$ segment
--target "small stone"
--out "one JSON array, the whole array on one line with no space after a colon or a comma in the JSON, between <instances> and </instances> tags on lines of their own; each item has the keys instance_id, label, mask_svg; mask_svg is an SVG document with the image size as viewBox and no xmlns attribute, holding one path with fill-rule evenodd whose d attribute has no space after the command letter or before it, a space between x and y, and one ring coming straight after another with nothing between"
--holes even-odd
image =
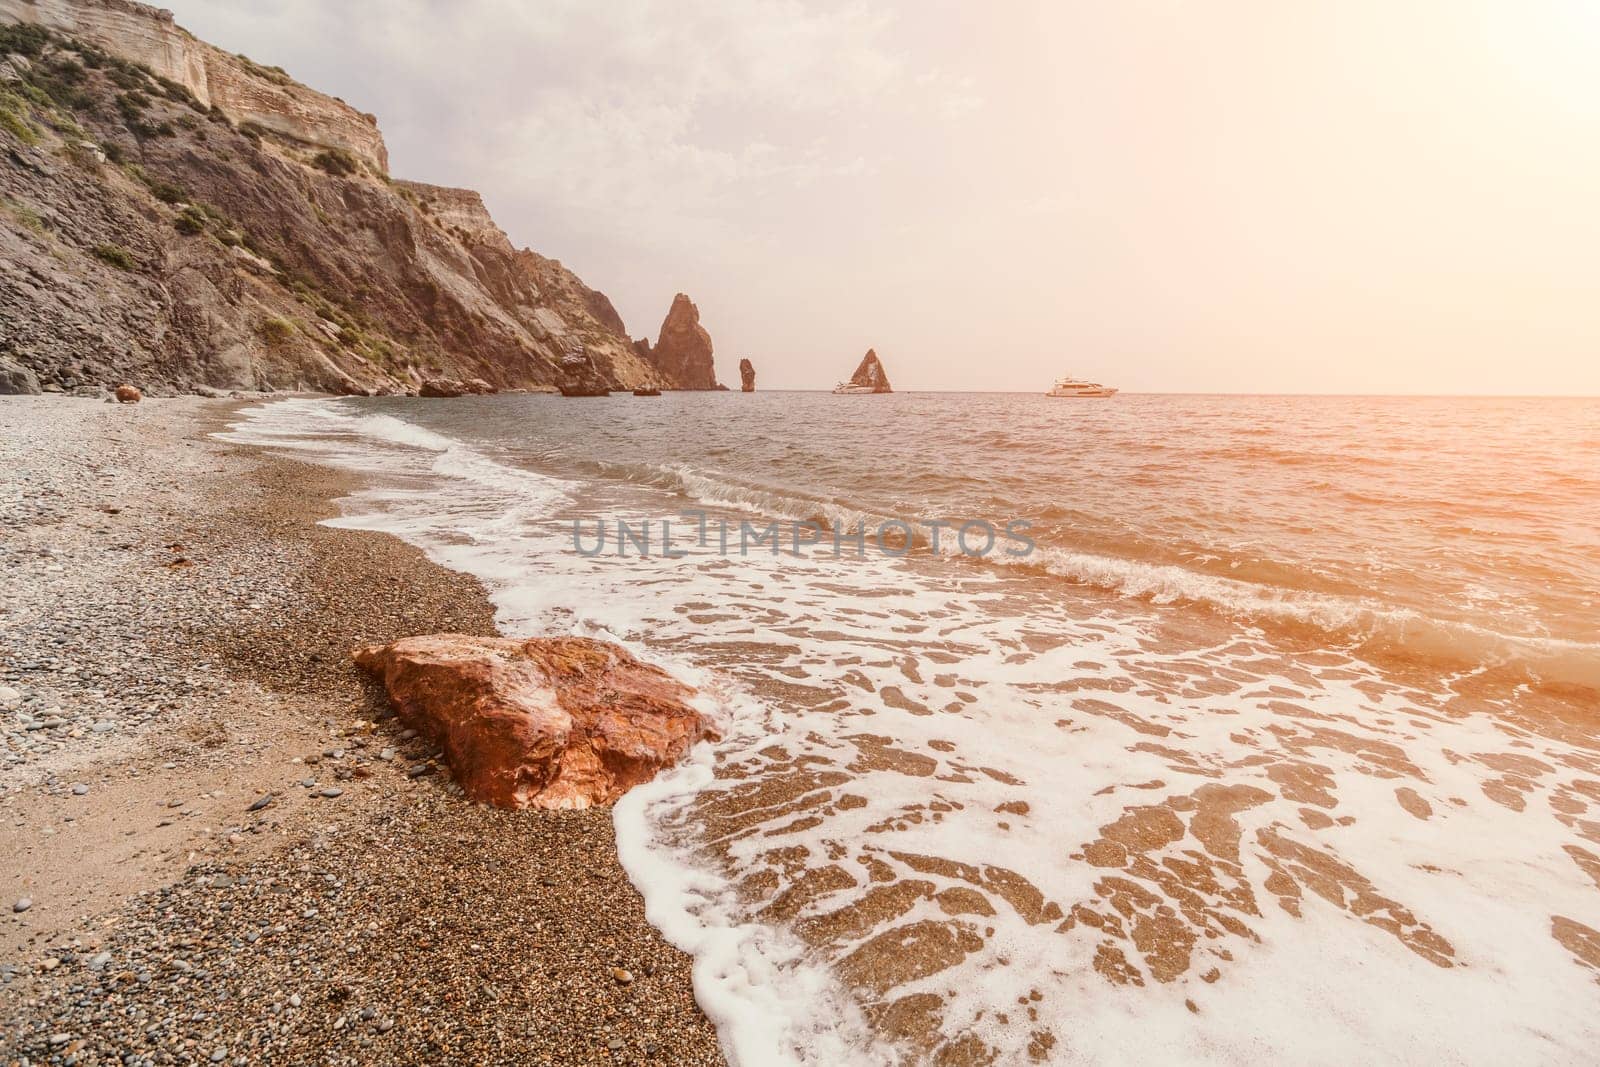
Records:
<instances>
[{"instance_id":1,"label":"small stone","mask_svg":"<svg viewBox=\"0 0 1600 1067\"><path fill-rule=\"evenodd\" d=\"M42 969L47 972L53 971L60 966L60 959L53 957L48 957L42 960L41 965Z\"/></svg>"},{"instance_id":2,"label":"small stone","mask_svg":"<svg viewBox=\"0 0 1600 1067\"><path fill-rule=\"evenodd\" d=\"M628 970L621 968L612 968L611 973L612 977L619 983L625 985L632 984L635 980L634 975Z\"/></svg>"},{"instance_id":3,"label":"small stone","mask_svg":"<svg viewBox=\"0 0 1600 1067\"><path fill-rule=\"evenodd\" d=\"M271 804L273 799L272 794L267 794L258 798L248 806L247 812L255 812L263 810Z\"/></svg>"},{"instance_id":4,"label":"small stone","mask_svg":"<svg viewBox=\"0 0 1600 1067\"><path fill-rule=\"evenodd\" d=\"M73 784L71 791L74 796L83 796L89 794L89 788L87 784L81 783Z\"/></svg>"},{"instance_id":5,"label":"small stone","mask_svg":"<svg viewBox=\"0 0 1600 1067\"><path fill-rule=\"evenodd\" d=\"M342 795L343 790L337 787L331 786L321 789L318 793L318 795L325 798L335 798Z\"/></svg>"},{"instance_id":6,"label":"small stone","mask_svg":"<svg viewBox=\"0 0 1600 1067\"><path fill-rule=\"evenodd\" d=\"M392 1019L385 1018L377 1022L375 1028L378 1033L386 1033L393 1028L394 1024Z\"/></svg>"},{"instance_id":7,"label":"small stone","mask_svg":"<svg viewBox=\"0 0 1600 1067\"><path fill-rule=\"evenodd\" d=\"M417 779L433 773L434 767L430 764L422 764L411 767L407 772L407 777L411 779Z\"/></svg>"},{"instance_id":8,"label":"small stone","mask_svg":"<svg viewBox=\"0 0 1600 1067\"><path fill-rule=\"evenodd\" d=\"M72 1039L72 1035L65 1033L58 1033L50 1036L48 1040L51 1046L60 1046L69 1043Z\"/></svg>"},{"instance_id":9,"label":"small stone","mask_svg":"<svg viewBox=\"0 0 1600 1067\"><path fill-rule=\"evenodd\" d=\"M290 1006L298 1009L303 1003L301 996L297 993L291 995L288 999Z\"/></svg>"},{"instance_id":10,"label":"small stone","mask_svg":"<svg viewBox=\"0 0 1600 1067\"><path fill-rule=\"evenodd\" d=\"M211 1053L210 1061L214 1063L219 1063L226 1059L227 1053L226 1048L218 1048Z\"/></svg>"},{"instance_id":11,"label":"small stone","mask_svg":"<svg viewBox=\"0 0 1600 1067\"><path fill-rule=\"evenodd\" d=\"M24 897L19 899L13 904L13 913L21 913L30 909L33 905L31 898Z\"/></svg>"},{"instance_id":12,"label":"small stone","mask_svg":"<svg viewBox=\"0 0 1600 1067\"><path fill-rule=\"evenodd\" d=\"M92 957L87 961L86 966L90 971L97 972L102 971L110 962L112 958L110 951L104 951Z\"/></svg>"},{"instance_id":13,"label":"small stone","mask_svg":"<svg viewBox=\"0 0 1600 1067\"><path fill-rule=\"evenodd\" d=\"M22 696L21 692L14 688L7 686L0 686L0 706L8 707L21 702Z\"/></svg>"}]
</instances>

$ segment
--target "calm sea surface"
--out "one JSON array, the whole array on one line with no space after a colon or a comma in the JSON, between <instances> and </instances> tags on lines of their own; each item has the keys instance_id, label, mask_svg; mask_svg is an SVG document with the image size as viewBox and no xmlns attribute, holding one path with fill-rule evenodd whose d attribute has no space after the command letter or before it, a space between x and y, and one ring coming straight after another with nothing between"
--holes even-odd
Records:
<instances>
[{"instance_id":1,"label":"calm sea surface","mask_svg":"<svg viewBox=\"0 0 1600 1067\"><path fill-rule=\"evenodd\" d=\"M731 1056L743 1062L1251 1062L1256 1061L1589 1062L1600 1043L1600 400L1140 396L1071 401L1024 395L754 393L572 400L541 396L277 402L244 413L235 436L365 473L341 523L396 533L488 583L507 633L577 632L618 639L699 684L728 739L618 806L624 860L666 934L697 956L698 991ZM778 547L740 537L778 519ZM794 546L791 523L819 544ZM619 552L618 521L636 536Z\"/></svg>"}]
</instances>

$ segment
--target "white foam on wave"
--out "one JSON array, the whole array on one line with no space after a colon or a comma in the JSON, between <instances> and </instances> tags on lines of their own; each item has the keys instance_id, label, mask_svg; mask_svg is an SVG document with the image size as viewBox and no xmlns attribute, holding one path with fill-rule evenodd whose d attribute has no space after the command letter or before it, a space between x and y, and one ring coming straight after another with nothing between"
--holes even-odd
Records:
<instances>
[{"instance_id":1,"label":"white foam on wave","mask_svg":"<svg viewBox=\"0 0 1600 1067\"><path fill-rule=\"evenodd\" d=\"M783 929L748 920L730 878L713 866L690 862L685 852L661 847L657 827L679 816L713 780L714 759L710 745L702 745L678 768L630 791L613 809L619 857L631 880L645 897L647 918L675 947L692 955L696 1001L716 1027L727 1058L734 1067L777 1067L788 1064L891 1064L896 1058L892 1049L876 1047L860 1009L825 968L807 957L807 948Z\"/></svg>"},{"instance_id":2,"label":"white foam on wave","mask_svg":"<svg viewBox=\"0 0 1600 1067\"><path fill-rule=\"evenodd\" d=\"M1600 645L1532 634L1509 634L1463 621L1431 617L1419 611L1380 602L1238 580L1180 566L1041 545L1024 556L1009 556L1005 539L984 560L991 564L1040 571L1097 589L1159 605L1194 604L1250 624L1310 629L1368 652L1486 668L1519 667L1541 682L1600 688ZM676 490L698 503L797 522L821 519L838 530L866 529L870 538L883 524L909 520L856 507L830 497L797 495L791 490L753 484L724 473L700 471L680 464L647 467L651 479ZM947 531L938 544L941 555L953 558L965 554L953 534ZM928 547L928 535L912 521L919 547Z\"/></svg>"},{"instance_id":3,"label":"white foam on wave","mask_svg":"<svg viewBox=\"0 0 1600 1067\"><path fill-rule=\"evenodd\" d=\"M1075 582L1155 604L1198 604L1243 622L1307 628L1376 653L1484 667L1520 666L1542 682L1576 685L1600 689L1600 645L1544 636L1506 634L1466 622L1432 618L1418 611L1340 596L1280 589L1176 567L1044 547L1015 565L1040 569Z\"/></svg>"}]
</instances>

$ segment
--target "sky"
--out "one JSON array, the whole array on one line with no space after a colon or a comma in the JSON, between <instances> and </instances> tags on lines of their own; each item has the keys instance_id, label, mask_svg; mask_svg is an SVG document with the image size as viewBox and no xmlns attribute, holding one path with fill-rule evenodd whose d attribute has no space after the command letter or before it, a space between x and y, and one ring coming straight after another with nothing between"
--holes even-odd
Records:
<instances>
[{"instance_id":1,"label":"sky","mask_svg":"<svg viewBox=\"0 0 1600 1067\"><path fill-rule=\"evenodd\" d=\"M761 388L829 388L875 347L897 389L1037 391L1068 372L1138 392L1600 394L1600 4L1584 0L1116 0L999 0L986 4L940 0L539 0L162 0L188 29L379 115L396 176L478 189L513 242L558 258L612 298L634 336L655 336L675 292L691 294L715 343L720 379L736 383L740 357L754 361Z\"/></svg>"}]
</instances>

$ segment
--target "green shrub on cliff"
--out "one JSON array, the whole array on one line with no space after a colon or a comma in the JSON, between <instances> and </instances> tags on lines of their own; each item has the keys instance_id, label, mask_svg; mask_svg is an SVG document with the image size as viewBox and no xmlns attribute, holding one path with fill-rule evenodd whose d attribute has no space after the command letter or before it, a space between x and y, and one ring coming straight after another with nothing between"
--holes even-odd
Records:
<instances>
[{"instance_id":1,"label":"green shrub on cliff","mask_svg":"<svg viewBox=\"0 0 1600 1067\"><path fill-rule=\"evenodd\" d=\"M318 153L313 160L314 165L332 175L339 177L348 177L358 172L359 164L351 153L343 149L333 148Z\"/></svg>"},{"instance_id":2,"label":"green shrub on cliff","mask_svg":"<svg viewBox=\"0 0 1600 1067\"><path fill-rule=\"evenodd\" d=\"M115 244L102 244L96 246L92 251L94 256L106 263L124 271L134 271L138 269L137 262L128 250Z\"/></svg>"},{"instance_id":3,"label":"green shrub on cliff","mask_svg":"<svg viewBox=\"0 0 1600 1067\"><path fill-rule=\"evenodd\" d=\"M191 206L185 208L176 219L174 225L178 232L186 236L198 235L205 232L207 223L206 215L198 208Z\"/></svg>"},{"instance_id":4,"label":"green shrub on cliff","mask_svg":"<svg viewBox=\"0 0 1600 1067\"><path fill-rule=\"evenodd\" d=\"M20 96L7 90L0 90L0 129L9 133L24 143L30 145L38 144L40 134L27 117L28 111L27 102Z\"/></svg>"},{"instance_id":5,"label":"green shrub on cliff","mask_svg":"<svg viewBox=\"0 0 1600 1067\"><path fill-rule=\"evenodd\" d=\"M150 183L151 192L164 203L171 204L177 204L185 201L188 197L182 188L172 184L157 180Z\"/></svg>"},{"instance_id":6,"label":"green shrub on cliff","mask_svg":"<svg viewBox=\"0 0 1600 1067\"><path fill-rule=\"evenodd\" d=\"M141 92L135 90L121 93L117 98L116 105L124 120L130 124L141 121L144 110L149 107L149 99Z\"/></svg>"},{"instance_id":7,"label":"green shrub on cliff","mask_svg":"<svg viewBox=\"0 0 1600 1067\"><path fill-rule=\"evenodd\" d=\"M0 206L23 227L36 234L43 235L47 232L47 227L42 217L35 211L19 203L8 198L0 197Z\"/></svg>"},{"instance_id":8,"label":"green shrub on cliff","mask_svg":"<svg viewBox=\"0 0 1600 1067\"><path fill-rule=\"evenodd\" d=\"M51 40L51 32L37 25L19 23L0 26L0 54L14 54L32 58L39 56Z\"/></svg>"},{"instance_id":9,"label":"green shrub on cliff","mask_svg":"<svg viewBox=\"0 0 1600 1067\"><path fill-rule=\"evenodd\" d=\"M296 331L294 324L290 320L280 317L272 317L264 320L258 325L258 333L269 345L278 346L286 343L292 338Z\"/></svg>"}]
</instances>

